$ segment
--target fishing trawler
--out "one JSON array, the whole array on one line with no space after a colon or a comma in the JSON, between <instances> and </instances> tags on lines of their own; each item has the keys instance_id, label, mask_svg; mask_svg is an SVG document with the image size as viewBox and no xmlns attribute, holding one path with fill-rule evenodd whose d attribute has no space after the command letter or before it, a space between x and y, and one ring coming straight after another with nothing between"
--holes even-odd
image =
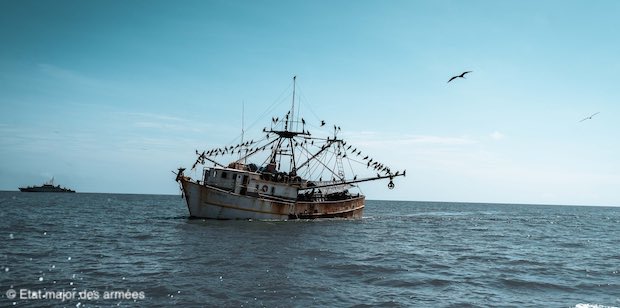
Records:
<instances>
[{"instance_id":1,"label":"fishing trawler","mask_svg":"<svg viewBox=\"0 0 620 308\"><path fill-rule=\"evenodd\" d=\"M22 192L38 192L69 193L75 193L75 190L72 190L64 187L60 187L60 185L58 185L54 186L54 179L52 176L52 179L48 182L47 182L40 186L35 186L21 187L18 189Z\"/></svg>"},{"instance_id":2,"label":"fishing trawler","mask_svg":"<svg viewBox=\"0 0 620 308\"><path fill-rule=\"evenodd\" d=\"M365 202L365 195L350 191L362 182L381 180L389 180L387 188L394 189L393 179L399 176L405 176L406 172L392 171L388 166L370 158L338 136L341 127L334 125L332 134L322 137L313 136L307 127L326 129L323 119L315 126L309 124L302 118L295 119L295 76L293 82L292 108L283 118L273 117L269 128L263 128L263 138L243 142L243 128L241 143L200 152L196 150L197 159L190 170L198 174L197 166L202 165L202 174L193 178L185 174L186 168L179 168L175 174L191 217L214 219L243 219L278 220L328 218L344 218L357 219L362 218ZM374 171L372 176L346 178L344 160L351 166L356 163ZM240 157L227 164L222 164L216 159L234 156ZM213 167L204 167L208 162ZM254 163L247 162L254 158Z\"/></svg>"}]
</instances>

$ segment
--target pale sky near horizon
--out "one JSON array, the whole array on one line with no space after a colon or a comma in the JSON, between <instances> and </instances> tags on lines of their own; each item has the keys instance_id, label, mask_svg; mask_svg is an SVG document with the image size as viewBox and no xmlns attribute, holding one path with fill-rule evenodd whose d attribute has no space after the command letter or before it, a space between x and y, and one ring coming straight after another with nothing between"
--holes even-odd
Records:
<instances>
[{"instance_id":1,"label":"pale sky near horizon","mask_svg":"<svg viewBox=\"0 0 620 308\"><path fill-rule=\"evenodd\" d=\"M41 184L54 176L56 183L83 192L178 194L172 171L181 166L190 167L195 158L194 150L223 146L238 138L241 128L241 106L244 102L247 136L262 136L261 130L275 116L285 114L291 103L278 104L272 115L263 112L289 92L292 76L296 74L302 109L313 114L305 117L317 127L319 118L342 127L342 137L393 168L407 171L407 177L395 179L396 189L388 190L385 182L361 184L368 199L587 205L620 205L620 109L618 89L620 66L620 1L612 1L126 1L0 1L0 190L17 190L19 186ZM446 83L451 76L473 70L466 78ZM579 120L598 112L591 120Z\"/></svg>"}]
</instances>

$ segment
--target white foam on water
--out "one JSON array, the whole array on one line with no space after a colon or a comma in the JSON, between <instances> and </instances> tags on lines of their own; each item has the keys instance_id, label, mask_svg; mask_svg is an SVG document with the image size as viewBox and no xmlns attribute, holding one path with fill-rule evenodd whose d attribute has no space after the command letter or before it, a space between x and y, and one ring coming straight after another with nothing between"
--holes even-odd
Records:
<instances>
[{"instance_id":1,"label":"white foam on water","mask_svg":"<svg viewBox=\"0 0 620 308\"><path fill-rule=\"evenodd\" d=\"M609 306L596 304L584 303L580 303L576 305L575 308L618 308L620 307L613 306Z\"/></svg>"}]
</instances>

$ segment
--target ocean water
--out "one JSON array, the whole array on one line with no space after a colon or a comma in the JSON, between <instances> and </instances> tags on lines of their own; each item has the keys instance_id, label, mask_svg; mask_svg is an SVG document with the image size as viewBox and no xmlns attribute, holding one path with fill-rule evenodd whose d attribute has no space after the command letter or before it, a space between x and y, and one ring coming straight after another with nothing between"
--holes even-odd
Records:
<instances>
[{"instance_id":1,"label":"ocean water","mask_svg":"<svg viewBox=\"0 0 620 308\"><path fill-rule=\"evenodd\" d=\"M221 221L189 219L187 209L179 196L98 194L56 194L0 192L0 306L36 307L45 306L90 307L126 306L289 307L620 307L620 208L528 205L368 201L362 220L326 220L275 222L259 221Z\"/></svg>"}]
</instances>

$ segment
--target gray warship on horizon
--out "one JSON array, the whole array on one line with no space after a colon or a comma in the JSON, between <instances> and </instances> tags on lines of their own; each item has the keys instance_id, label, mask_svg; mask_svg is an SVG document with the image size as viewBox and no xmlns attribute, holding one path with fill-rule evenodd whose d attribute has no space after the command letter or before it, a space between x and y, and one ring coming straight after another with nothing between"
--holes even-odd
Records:
<instances>
[{"instance_id":1,"label":"gray warship on horizon","mask_svg":"<svg viewBox=\"0 0 620 308\"><path fill-rule=\"evenodd\" d=\"M21 187L18 189L22 192L41 192L62 193L75 193L75 190L72 190L64 187L60 187L60 185L58 185L54 186L54 178L53 178L48 182L47 182L40 186L35 186Z\"/></svg>"}]
</instances>

